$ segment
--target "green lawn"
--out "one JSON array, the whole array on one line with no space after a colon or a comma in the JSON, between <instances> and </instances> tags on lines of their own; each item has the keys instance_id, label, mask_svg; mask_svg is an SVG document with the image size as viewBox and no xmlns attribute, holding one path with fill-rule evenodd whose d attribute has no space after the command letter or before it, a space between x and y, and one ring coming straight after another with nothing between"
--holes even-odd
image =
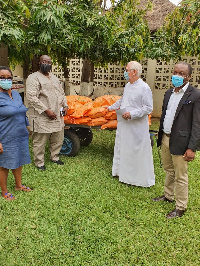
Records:
<instances>
[{"instance_id":1,"label":"green lawn","mask_svg":"<svg viewBox=\"0 0 200 266\"><path fill-rule=\"evenodd\" d=\"M29 193L14 192L14 183L13 176L9 176L8 185L9 191L15 194L16 200L10 203L0 198L0 265L118 265L195 265L200 265L199 255L200 251L199 241L200 237L200 231L199 220L200 216L199 207L200 167L199 163L200 153L197 153L196 160L189 164L189 201L188 210L182 218L166 220L165 215L174 208L174 204L164 202L160 203L152 202L151 198L162 194L165 175L160 163L157 149L155 144L153 151L156 179L156 186L149 188L135 187L120 183L117 179L111 176L111 172L115 131L101 131L93 130L94 136L92 143L87 147L82 147L78 156L71 158L62 156L61 160L65 162L65 166L52 165L49 161L49 155L46 156L46 172L40 172L31 164L24 167L23 176L23 184L30 186L35 190ZM153 122L152 129L156 129L158 123Z\"/></svg>"}]
</instances>

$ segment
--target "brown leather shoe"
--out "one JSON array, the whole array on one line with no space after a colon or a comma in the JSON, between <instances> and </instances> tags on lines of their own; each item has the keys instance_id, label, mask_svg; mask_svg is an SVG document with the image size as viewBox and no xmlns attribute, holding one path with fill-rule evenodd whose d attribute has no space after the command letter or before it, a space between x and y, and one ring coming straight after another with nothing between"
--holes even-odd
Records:
<instances>
[{"instance_id":1,"label":"brown leather shoe","mask_svg":"<svg viewBox=\"0 0 200 266\"><path fill-rule=\"evenodd\" d=\"M165 197L165 195L162 195L162 196L155 198L151 199L156 202L159 201L166 201L171 203L174 202Z\"/></svg>"},{"instance_id":2,"label":"brown leather shoe","mask_svg":"<svg viewBox=\"0 0 200 266\"><path fill-rule=\"evenodd\" d=\"M178 217L182 217L184 213L186 210L184 210L174 209L173 211L167 214L166 218L169 219Z\"/></svg>"}]
</instances>

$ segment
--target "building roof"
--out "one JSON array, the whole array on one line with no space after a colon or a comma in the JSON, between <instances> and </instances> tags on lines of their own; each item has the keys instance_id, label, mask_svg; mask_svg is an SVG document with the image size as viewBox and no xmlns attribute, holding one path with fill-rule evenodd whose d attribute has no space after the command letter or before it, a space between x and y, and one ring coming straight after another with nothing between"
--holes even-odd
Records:
<instances>
[{"instance_id":1,"label":"building roof","mask_svg":"<svg viewBox=\"0 0 200 266\"><path fill-rule=\"evenodd\" d=\"M146 17L148 24L149 27L151 31L155 31L160 28L163 24L166 16L173 11L176 7L176 5L175 5L168 0L151 0L153 4L153 9L152 11L148 11ZM148 1L149 0L140 0L141 4L140 3L141 7L145 7Z\"/></svg>"}]
</instances>

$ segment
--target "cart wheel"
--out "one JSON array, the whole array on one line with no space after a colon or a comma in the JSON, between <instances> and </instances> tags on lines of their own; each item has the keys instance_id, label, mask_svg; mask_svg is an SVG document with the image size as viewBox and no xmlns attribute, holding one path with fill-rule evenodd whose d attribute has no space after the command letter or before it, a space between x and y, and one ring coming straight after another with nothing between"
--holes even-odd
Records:
<instances>
[{"instance_id":1,"label":"cart wheel","mask_svg":"<svg viewBox=\"0 0 200 266\"><path fill-rule=\"evenodd\" d=\"M76 156L78 153L80 149L80 141L77 135L73 132L69 130L65 129L64 132L64 139L63 144L61 149L60 154L63 155L70 157Z\"/></svg>"},{"instance_id":2,"label":"cart wheel","mask_svg":"<svg viewBox=\"0 0 200 266\"><path fill-rule=\"evenodd\" d=\"M151 146L153 149L154 145L154 139L152 135L150 134Z\"/></svg>"},{"instance_id":3,"label":"cart wheel","mask_svg":"<svg viewBox=\"0 0 200 266\"><path fill-rule=\"evenodd\" d=\"M92 130L88 128L76 128L75 131L78 137L79 137L81 147L82 146L87 146L92 142L93 136Z\"/></svg>"},{"instance_id":4,"label":"cart wheel","mask_svg":"<svg viewBox=\"0 0 200 266\"><path fill-rule=\"evenodd\" d=\"M155 140L156 139L157 142L157 137L156 136L158 135L158 131L154 130L149 130L151 143L152 148L153 148ZM155 136L155 139L154 138Z\"/></svg>"}]
</instances>

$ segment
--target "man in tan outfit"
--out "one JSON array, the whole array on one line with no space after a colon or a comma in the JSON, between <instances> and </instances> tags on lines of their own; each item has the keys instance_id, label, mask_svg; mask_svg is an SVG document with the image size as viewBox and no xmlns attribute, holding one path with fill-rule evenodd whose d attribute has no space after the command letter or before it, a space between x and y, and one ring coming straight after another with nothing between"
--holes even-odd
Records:
<instances>
[{"instance_id":1,"label":"man in tan outfit","mask_svg":"<svg viewBox=\"0 0 200 266\"><path fill-rule=\"evenodd\" d=\"M64 137L64 122L63 118L61 114L61 109L66 116L68 107L65 95L63 90L57 77L50 72L52 66L52 62L50 57L46 55L42 55L40 58L40 70L34 73L30 74L27 80L26 85L26 95L28 102L28 106L29 108L27 113L29 120L31 130L33 133L32 140L33 138L33 144L34 162L36 166L39 170L46 170L44 163L45 146L49 139L50 158L52 162L61 165L65 164L59 160L59 153L61 149L63 143Z\"/></svg>"},{"instance_id":2,"label":"man in tan outfit","mask_svg":"<svg viewBox=\"0 0 200 266\"><path fill-rule=\"evenodd\" d=\"M162 113L160 121L160 127L158 135L158 146L161 146L161 150L163 165L166 175L164 190L164 195L154 198L153 201L162 201L173 202L175 199L176 207L174 210L167 214L166 218L168 219L180 217L184 214L187 208L188 198L188 163L194 160L196 151L200 149L200 91L189 84L192 72L192 68L191 65L185 62L180 62L175 65L172 80L173 87L166 92L164 97L163 104Z\"/></svg>"}]
</instances>

